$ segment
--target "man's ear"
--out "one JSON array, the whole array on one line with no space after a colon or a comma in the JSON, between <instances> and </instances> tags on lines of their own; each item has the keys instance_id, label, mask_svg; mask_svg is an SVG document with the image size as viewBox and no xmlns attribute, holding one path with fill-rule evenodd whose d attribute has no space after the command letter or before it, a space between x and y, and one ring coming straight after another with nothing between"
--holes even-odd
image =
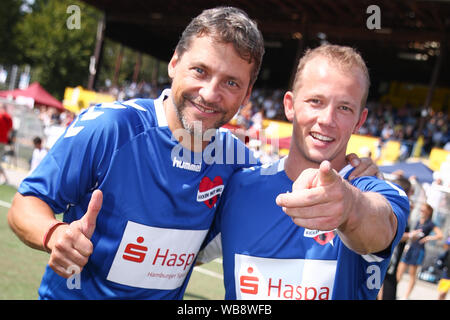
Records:
<instances>
[{"instance_id":1,"label":"man's ear","mask_svg":"<svg viewBox=\"0 0 450 320\"><path fill-rule=\"evenodd\" d=\"M175 51L171 59L168 64L168 74L171 79L173 79L175 74L175 68L179 60L179 57L176 51Z\"/></svg>"},{"instance_id":2,"label":"man's ear","mask_svg":"<svg viewBox=\"0 0 450 320\"><path fill-rule=\"evenodd\" d=\"M287 119L291 122L293 121L295 111L294 108L294 96L292 91L287 91L284 96L284 97L283 101L285 114Z\"/></svg>"},{"instance_id":3,"label":"man's ear","mask_svg":"<svg viewBox=\"0 0 450 320\"><path fill-rule=\"evenodd\" d=\"M368 109L366 108L365 107L361 113L360 118L358 121L358 122L353 131L354 134L358 133L358 132L360 128L364 123L366 120L368 113Z\"/></svg>"}]
</instances>

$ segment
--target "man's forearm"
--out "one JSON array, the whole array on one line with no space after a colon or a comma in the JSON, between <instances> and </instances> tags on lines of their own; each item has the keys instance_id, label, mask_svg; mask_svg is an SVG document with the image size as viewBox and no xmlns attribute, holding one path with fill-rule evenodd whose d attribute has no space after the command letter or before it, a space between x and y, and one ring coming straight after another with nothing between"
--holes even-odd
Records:
<instances>
[{"instance_id":1,"label":"man's forearm","mask_svg":"<svg viewBox=\"0 0 450 320\"><path fill-rule=\"evenodd\" d=\"M24 196L17 192L13 200L11 207L8 213L8 222L11 228L18 237L26 244L31 247L36 249L45 250L42 243L44 235L52 224L56 221L55 217L50 207L44 202L36 197L28 196Z\"/></svg>"},{"instance_id":2,"label":"man's forearm","mask_svg":"<svg viewBox=\"0 0 450 320\"><path fill-rule=\"evenodd\" d=\"M341 238L347 247L360 254L366 254L380 252L387 248L391 243L395 236L397 228L397 219L388 201L380 194L373 192L362 192L351 185L354 202L347 220L338 228L338 232Z\"/></svg>"}]
</instances>

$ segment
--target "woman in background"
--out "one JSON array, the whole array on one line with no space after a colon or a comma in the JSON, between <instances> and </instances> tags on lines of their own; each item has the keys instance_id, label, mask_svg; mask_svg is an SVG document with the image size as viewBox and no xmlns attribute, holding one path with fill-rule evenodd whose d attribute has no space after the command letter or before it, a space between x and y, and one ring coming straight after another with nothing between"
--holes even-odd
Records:
<instances>
[{"instance_id":1,"label":"woman in background","mask_svg":"<svg viewBox=\"0 0 450 320\"><path fill-rule=\"evenodd\" d=\"M418 268L422 264L425 254L425 242L442 239L443 235L441 229L435 225L432 221L433 208L428 203L423 203L421 206L420 218L415 227L414 230L409 233L409 244L407 245L405 253L398 267L397 274L397 282L399 282L403 274L409 266L409 275L410 277L407 289L403 298L404 299L408 299L414 287ZM435 235L429 235L433 231Z\"/></svg>"}]
</instances>

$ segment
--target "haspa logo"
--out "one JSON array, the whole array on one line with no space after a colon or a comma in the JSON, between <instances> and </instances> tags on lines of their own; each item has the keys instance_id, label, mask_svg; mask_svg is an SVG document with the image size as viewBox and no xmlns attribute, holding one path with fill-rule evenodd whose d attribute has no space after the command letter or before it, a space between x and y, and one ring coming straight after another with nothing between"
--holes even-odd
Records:
<instances>
[{"instance_id":1,"label":"haspa logo","mask_svg":"<svg viewBox=\"0 0 450 320\"><path fill-rule=\"evenodd\" d=\"M291 300L327 300L332 297L336 273L337 264L337 260L325 260L290 258L274 258L258 257L241 254L235 254L235 277L234 281L236 290L236 299L269 299L274 300L278 299Z\"/></svg>"},{"instance_id":2,"label":"haspa logo","mask_svg":"<svg viewBox=\"0 0 450 320\"><path fill-rule=\"evenodd\" d=\"M151 260L151 265L158 265L170 267L183 267L183 270L185 270L193 263L196 254L194 252L186 253L171 253L169 249L165 249L157 248L155 253ZM139 244L131 243L127 244L125 248L124 253L122 256L124 260L126 260L138 263L142 263L147 255L148 248L147 246L139 245L144 242L144 238L140 235L136 240Z\"/></svg>"},{"instance_id":3,"label":"haspa logo","mask_svg":"<svg viewBox=\"0 0 450 320\"><path fill-rule=\"evenodd\" d=\"M216 203L224 188L223 180L220 176L216 176L213 180L206 176L201 179L199 186L199 189L197 195L197 202L204 202L211 209Z\"/></svg>"},{"instance_id":4,"label":"haspa logo","mask_svg":"<svg viewBox=\"0 0 450 320\"><path fill-rule=\"evenodd\" d=\"M129 286L150 289L172 290L183 285L184 280L194 263L196 255L208 231L209 230L186 230L154 227L129 221L128 220L119 245L107 276L107 280Z\"/></svg>"},{"instance_id":5,"label":"haspa logo","mask_svg":"<svg viewBox=\"0 0 450 320\"><path fill-rule=\"evenodd\" d=\"M265 297L271 299L309 300L330 300L330 288L327 286L315 287L317 286L304 286L293 283L288 283L286 279L269 277L265 292L261 291L259 295L258 294L260 288L259 277L250 275L241 275L239 279L240 288L239 289L241 293L260 296L258 298ZM248 274L252 274L254 271L253 267L248 267L247 270Z\"/></svg>"},{"instance_id":6,"label":"haspa logo","mask_svg":"<svg viewBox=\"0 0 450 320\"><path fill-rule=\"evenodd\" d=\"M259 278L254 276L248 276L244 275L240 277L240 290L242 293L253 294L257 294L258 292L258 284ZM249 274L253 273L253 269L254 268L250 267L246 270Z\"/></svg>"},{"instance_id":7,"label":"haspa logo","mask_svg":"<svg viewBox=\"0 0 450 320\"><path fill-rule=\"evenodd\" d=\"M148 247L132 243L129 243L124 250L123 259L139 263L143 262L145 258ZM140 236L135 240L139 243L142 243L144 240L144 238Z\"/></svg>"}]
</instances>

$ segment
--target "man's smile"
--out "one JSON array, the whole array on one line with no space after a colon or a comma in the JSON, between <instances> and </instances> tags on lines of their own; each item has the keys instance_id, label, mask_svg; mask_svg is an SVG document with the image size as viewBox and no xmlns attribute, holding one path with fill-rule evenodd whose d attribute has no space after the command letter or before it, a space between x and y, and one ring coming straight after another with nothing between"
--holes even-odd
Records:
<instances>
[{"instance_id":1,"label":"man's smile","mask_svg":"<svg viewBox=\"0 0 450 320\"><path fill-rule=\"evenodd\" d=\"M330 142L334 141L334 138L326 136L317 132L310 132L310 136L314 137L313 138L322 142Z\"/></svg>"}]
</instances>

